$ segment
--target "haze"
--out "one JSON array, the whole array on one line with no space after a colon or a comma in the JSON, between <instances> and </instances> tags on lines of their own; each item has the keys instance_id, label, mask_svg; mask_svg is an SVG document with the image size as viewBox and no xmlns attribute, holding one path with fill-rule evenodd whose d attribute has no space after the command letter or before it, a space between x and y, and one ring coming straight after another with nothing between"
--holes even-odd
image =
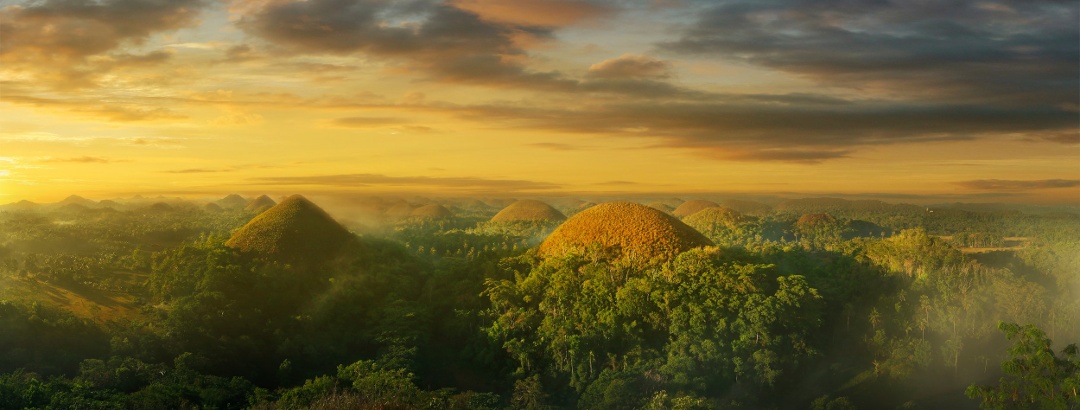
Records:
<instances>
[{"instance_id":1,"label":"haze","mask_svg":"<svg viewBox=\"0 0 1080 410\"><path fill-rule=\"evenodd\" d=\"M219 197L229 193L433 193L455 195L559 196L573 194L700 193L828 195L922 202L1019 202L1049 204L1080 204L1080 138L1077 103L1080 98L1079 8L1075 2L1027 1L961 1L904 3L697 1L618 2L561 0L358 1L322 0L2 1L0 8L0 204L23 200L53 203L73 193L96 199L151 194L190 197Z\"/></svg>"}]
</instances>

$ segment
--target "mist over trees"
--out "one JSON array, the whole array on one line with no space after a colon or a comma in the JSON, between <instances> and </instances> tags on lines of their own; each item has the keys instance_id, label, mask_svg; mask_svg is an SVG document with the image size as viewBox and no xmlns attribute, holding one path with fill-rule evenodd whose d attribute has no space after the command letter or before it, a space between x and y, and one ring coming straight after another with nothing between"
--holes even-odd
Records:
<instances>
[{"instance_id":1,"label":"mist over trees","mask_svg":"<svg viewBox=\"0 0 1080 410\"><path fill-rule=\"evenodd\" d=\"M0 205L0 408L69 409L200 408L204 409L503 408L677 409L1080 408L1080 216L1071 213L899 205L873 201L799 200L768 205L749 201L697 201L682 219L642 204L606 204L582 209L578 203L446 201L380 203L377 216L344 226L306 198L252 200L231 196L207 205L180 200L136 203L71 199L62 204ZM618 219L630 211L649 216L640 224ZM647 251L650 244L667 246L662 253Z\"/></svg>"}]
</instances>

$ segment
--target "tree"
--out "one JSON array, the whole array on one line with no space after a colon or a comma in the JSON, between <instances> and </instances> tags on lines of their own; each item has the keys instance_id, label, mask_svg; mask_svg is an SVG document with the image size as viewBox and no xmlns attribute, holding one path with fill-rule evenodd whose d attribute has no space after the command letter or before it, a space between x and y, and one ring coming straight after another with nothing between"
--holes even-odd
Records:
<instances>
[{"instance_id":1,"label":"tree","mask_svg":"<svg viewBox=\"0 0 1080 410\"><path fill-rule=\"evenodd\" d=\"M1032 325L1021 326L1017 324L1001 322L998 327L1006 334L1007 339L1016 341L1008 350L1009 358L1000 366L1006 375L1000 379L997 386L970 385L965 393L971 398L981 400L980 406L984 409L1001 409L1024 408L1055 409L1077 408L1080 404L1080 359L1077 346L1073 343L1062 350L1062 358L1055 354L1051 347L1051 340L1047 338L1042 330Z\"/></svg>"}]
</instances>

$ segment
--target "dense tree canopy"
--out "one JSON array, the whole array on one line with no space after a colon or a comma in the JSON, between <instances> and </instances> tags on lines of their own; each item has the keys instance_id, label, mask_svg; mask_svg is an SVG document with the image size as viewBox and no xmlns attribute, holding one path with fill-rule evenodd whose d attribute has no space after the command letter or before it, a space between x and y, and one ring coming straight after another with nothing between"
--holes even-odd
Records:
<instances>
[{"instance_id":1,"label":"dense tree canopy","mask_svg":"<svg viewBox=\"0 0 1080 410\"><path fill-rule=\"evenodd\" d=\"M453 217L389 219L380 227L350 234L321 211L314 213L326 228L304 232L299 244L342 243L332 257L280 258L271 251L225 245L244 225L275 218L273 209L255 217L235 198L210 207L173 201L161 206L72 202L61 207L21 206L0 211L0 408L362 408L604 408L690 409L695 408L1076 408L1077 342L1080 336L1080 217L999 210L928 209L874 202L798 201L768 205L725 201L753 212L710 207L680 221L653 208L626 204L652 218L644 224L609 224L612 206L602 204L578 213L562 226L548 219L491 220L499 206L443 204ZM541 246L542 241L574 232L574 246ZM663 257L625 257L639 247L659 249ZM275 233L286 244L298 230L282 228Z\"/></svg>"}]
</instances>

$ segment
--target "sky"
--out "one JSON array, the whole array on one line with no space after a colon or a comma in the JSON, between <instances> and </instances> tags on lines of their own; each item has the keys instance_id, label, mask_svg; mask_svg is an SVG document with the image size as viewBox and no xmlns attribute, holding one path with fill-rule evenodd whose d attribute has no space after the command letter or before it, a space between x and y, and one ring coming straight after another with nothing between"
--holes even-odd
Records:
<instances>
[{"instance_id":1,"label":"sky","mask_svg":"<svg viewBox=\"0 0 1080 410\"><path fill-rule=\"evenodd\" d=\"M732 195L842 195L893 199L1080 204L1080 2L1064 1L641 0L406 0L0 0L0 204L24 199L49 203L73 194L98 199L144 194L199 197L239 193L401 193L532 196L584 193L728 193Z\"/></svg>"}]
</instances>

